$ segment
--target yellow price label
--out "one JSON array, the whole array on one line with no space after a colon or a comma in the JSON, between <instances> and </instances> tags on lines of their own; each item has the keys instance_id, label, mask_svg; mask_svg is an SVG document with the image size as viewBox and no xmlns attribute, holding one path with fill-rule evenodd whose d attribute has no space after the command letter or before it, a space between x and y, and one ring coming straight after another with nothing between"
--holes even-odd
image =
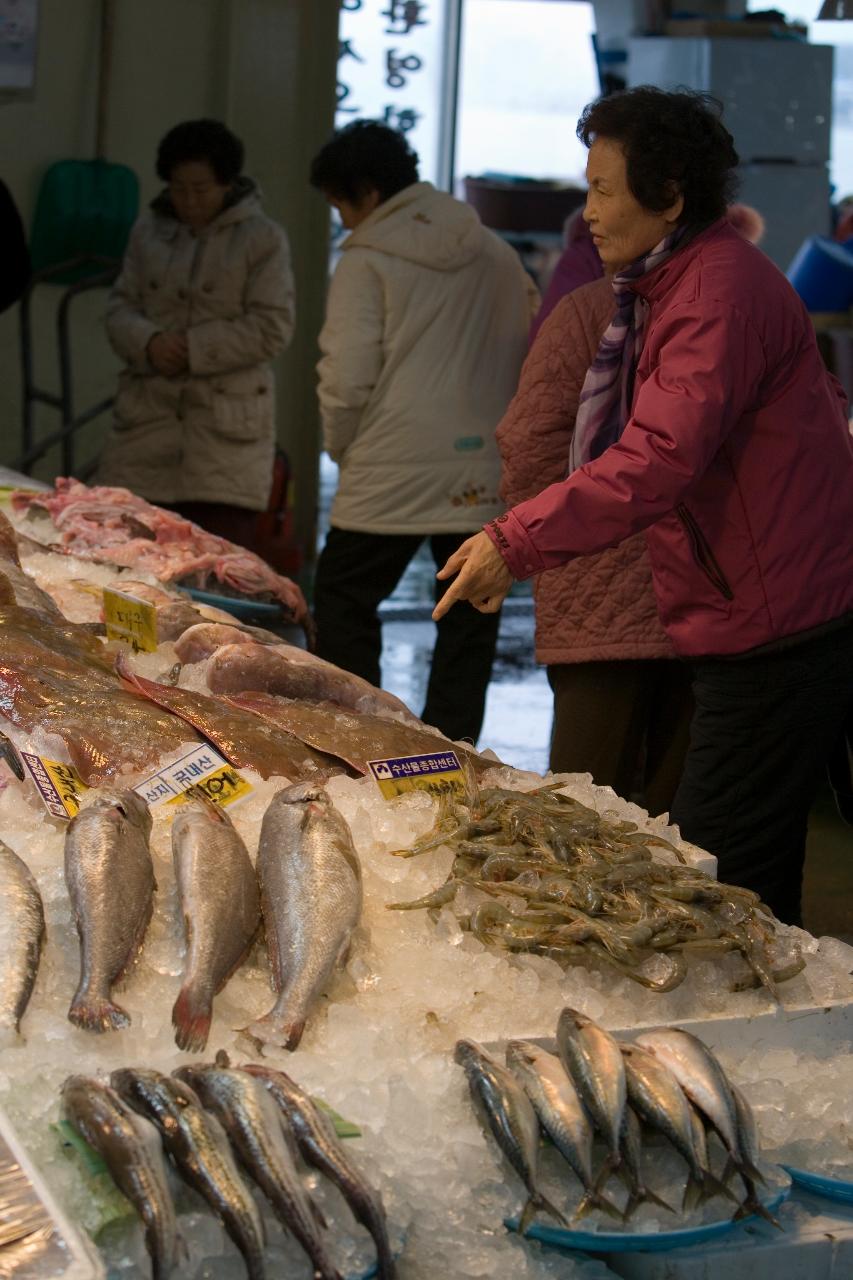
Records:
<instances>
[{"instance_id":1,"label":"yellow price label","mask_svg":"<svg viewBox=\"0 0 853 1280\"><path fill-rule=\"evenodd\" d=\"M121 641L132 646L137 651L154 652L157 648L157 616L155 607L149 602L114 589L103 588L103 609L108 639Z\"/></svg>"},{"instance_id":2,"label":"yellow price label","mask_svg":"<svg viewBox=\"0 0 853 1280\"><path fill-rule=\"evenodd\" d=\"M89 789L71 764L51 760L23 751L20 754L37 787L43 802L53 817L68 819L75 817L79 811L81 797Z\"/></svg>"},{"instance_id":3,"label":"yellow price label","mask_svg":"<svg viewBox=\"0 0 853 1280\"><path fill-rule=\"evenodd\" d=\"M201 789L210 800L224 807L242 799L253 790L252 785L245 779L230 765L226 764L195 783L194 787ZM185 803L189 797L185 791L166 802L171 806L177 806Z\"/></svg>"}]
</instances>

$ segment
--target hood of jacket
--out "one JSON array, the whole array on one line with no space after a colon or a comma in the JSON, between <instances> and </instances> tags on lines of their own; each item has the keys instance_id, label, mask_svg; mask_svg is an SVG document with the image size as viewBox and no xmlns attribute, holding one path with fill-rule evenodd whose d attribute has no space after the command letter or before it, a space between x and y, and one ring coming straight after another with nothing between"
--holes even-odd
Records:
<instances>
[{"instance_id":1,"label":"hood of jacket","mask_svg":"<svg viewBox=\"0 0 853 1280\"><path fill-rule=\"evenodd\" d=\"M242 175L237 178L228 192L220 212L204 229L231 225L261 210L259 187L253 179ZM168 189L164 188L150 203L150 209L164 228L175 230L181 225L177 217Z\"/></svg>"},{"instance_id":2,"label":"hood of jacket","mask_svg":"<svg viewBox=\"0 0 853 1280\"><path fill-rule=\"evenodd\" d=\"M427 181L410 185L379 205L350 235L341 249L368 248L440 271L456 271L466 266L479 255L486 234L477 214L470 206L435 188Z\"/></svg>"}]
</instances>

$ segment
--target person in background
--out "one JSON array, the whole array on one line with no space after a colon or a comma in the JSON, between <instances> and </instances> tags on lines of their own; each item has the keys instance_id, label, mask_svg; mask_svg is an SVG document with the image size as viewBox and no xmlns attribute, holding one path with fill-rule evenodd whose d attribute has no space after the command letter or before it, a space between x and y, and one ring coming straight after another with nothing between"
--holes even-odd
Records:
<instances>
[{"instance_id":1,"label":"person in background","mask_svg":"<svg viewBox=\"0 0 853 1280\"><path fill-rule=\"evenodd\" d=\"M624 796L636 796L652 814L670 810L687 749L692 703L689 668L678 660L658 617L645 536L640 532L617 546L548 571L535 579L537 660L545 664L554 696L554 718L549 765L554 772L590 772L595 780ZM519 389L496 433L503 463L502 496L510 506L536 495L544 484L564 479L582 385L616 307L611 283L603 279L584 285L583 280L605 271L581 213L571 223L571 241L554 276L535 324L546 317L524 366ZM759 242L764 230L763 217L748 206L732 203L725 212L728 223L753 244Z\"/></svg>"},{"instance_id":2,"label":"person in background","mask_svg":"<svg viewBox=\"0 0 853 1280\"><path fill-rule=\"evenodd\" d=\"M494 520L450 558L439 578L457 575L434 612L440 618L460 599L487 611L498 608L514 578L523 578L621 542L645 528L660 616L677 652L692 663L695 705L685 769L670 813L685 837L718 856L720 879L753 888L782 920L798 924L808 814L829 754L853 705L853 452L844 394L821 361L809 316L790 285L768 258L734 231L723 218L738 159L731 137L702 95L640 87L594 102L584 112L577 131L589 149L586 217L605 268L611 270L617 310L586 378L572 442L569 476Z\"/></svg>"},{"instance_id":3,"label":"person in background","mask_svg":"<svg viewBox=\"0 0 853 1280\"><path fill-rule=\"evenodd\" d=\"M116 352L125 361L115 402L113 426L99 463L98 482L123 486L241 545L250 546L257 513L266 508L271 486L275 435L273 358L287 347L294 329L294 293L287 234L263 212L255 181L242 175L244 145L222 122L204 119L181 123L169 131L159 144L156 169L166 186L134 226L126 256L107 307L107 333Z\"/></svg>"},{"instance_id":4,"label":"person in background","mask_svg":"<svg viewBox=\"0 0 853 1280\"><path fill-rule=\"evenodd\" d=\"M481 224L473 209L419 179L417 157L402 134L374 121L356 121L333 136L312 161L310 181L339 212L348 235L332 280L320 342L319 395L324 447L340 469L328 536L317 566L314 602L320 656L379 685L381 636L377 607L393 590L426 537L437 566L476 528L501 510L498 494L500 464L493 432L516 387L537 294L513 249ZM467 604L438 626L423 718L453 739L476 739L480 731L498 630L498 615L485 616Z\"/></svg>"},{"instance_id":5,"label":"person in background","mask_svg":"<svg viewBox=\"0 0 853 1280\"><path fill-rule=\"evenodd\" d=\"M549 766L556 773L591 773L596 784L609 785L621 796L637 798L653 815L669 810L681 774L692 707L689 670L678 660L658 617L645 535L640 532L620 544L535 576L536 659L545 665L555 700ZM615 310L612 284L604 279L584 285L560 299L542 327L524 364L518 390L496 432L503 464L501 495L511 507L536 495L544 485L564 479L583 382Z\"/></svg>"},{"instance_id":6,"label":"person in background","mask_svg":"<svg viewBox=\"0 0 853 1280\"><path fill-rule=\"evenodd\" d=\"M556 265L540 308L531 325L528 342L532 346L542 326L562 298L583 285L602 278L604 274L604 269L592 239L591 233L583 216L583 210L579 210L568 218L565 228L565 247Z\"/></svg>"}]
</instances>

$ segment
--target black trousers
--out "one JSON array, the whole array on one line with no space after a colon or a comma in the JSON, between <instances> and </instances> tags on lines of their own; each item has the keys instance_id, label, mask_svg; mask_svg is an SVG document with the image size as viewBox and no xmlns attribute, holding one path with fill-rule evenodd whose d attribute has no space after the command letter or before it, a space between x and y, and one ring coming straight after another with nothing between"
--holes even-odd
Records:
<instances>
[{"instance_id":1,"label":"black trousers","mask_svg":"<svg viewBox=\"0 0 853 1280\"><path fill-rule=\"evenodd\" d=\"M424 535L382 535L331 528L319 559L315 582L314 608L319 656L380 685L381 630L377 606L391 594L424 539ZM476 742L481 728L499 626L499 614L482 614L467 603L457 603L438 624L423 719L455 740L463 738ZM433 559L439 568L470 534L437 534L429 537ZM436 582L435 600L443 594L447 584Z\"/></svg>"},{"instance_id":2,"label":"black trousers","mask_svg":"<svg viewBox=\"0 0 853 1280\"><path fill-rule=\"evenodd\" d=\"M720 880L754 889L783 922L801 923L801 889L808 815L834 745L853 704L853 624L773 653L731 660L703 660L694 664L693 689L695 708L683 775L671 810L685 837L718 856Z\"/></svg>"}]
</instances>

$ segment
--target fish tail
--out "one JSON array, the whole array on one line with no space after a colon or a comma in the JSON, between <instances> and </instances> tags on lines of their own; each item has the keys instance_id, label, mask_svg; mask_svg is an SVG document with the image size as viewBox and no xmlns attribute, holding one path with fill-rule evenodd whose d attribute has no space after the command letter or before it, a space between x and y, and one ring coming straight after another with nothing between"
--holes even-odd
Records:
<instances>
[{"instance_id":1,"label":"fish tail","mask_svg":"<svg viewBox=\"0 0 853 1280\"><path fill-rule=\"evenodd\" d=\"M710 1170L704 1170L700 1185L702 1201L718 1196L724 1197L736 1202L737 1198L727 1185L725 1174L722 1179L718 1179Z\"/></svg>"},{"instance_id":2,"label":"fish tail","mask_svg":"<svg viewBox=\"0 0 853 1280\"><path fill-rule=\"evenodd\" d=\"M562 1226L568 1228L570 1224L564 1214L553 1205L541 1192L537 1192L530 1199L525 1209L526 1212L528 1206L532 1206L531 1216L538 1209L546 1213L550 1216Z\"/></svg>"},{"instance_id":3,"label":"fish tail","mask_svg":"<svg viewBox=\"0 0 853 1280\"><path fill-rule=\"evenodd\" d=\"M180 1049L190 1051L200 1051L205 1048L210 1031L212 1011L210 998L206 995L200 995L190 984L181 988L172 1010L172 1022L175 1029L175 1042Z\"/></svg>"},{"instance_id":4,"label":"fish tail","mask_svg":"<svg viewBox=\"0 0 853 1280\"><path fill-rule=\"evenodd\" d=\"M589 1212L595 1208L620 1221L624 1221L624 1215L614 1202L601 1193L589 1188L585 1194L572 1218L572 1222L580 1220Z\"/></svg>"},{"instance_id":5,"label":"fish tail","mask_svg":"<svg viewBox=\"0 0 853 1280\"><path fill-rule=\"evenodd\" d=\"M94 995L87 992L77 991L68 1012L68 1019L75 1025L85 1030L97 1033L120 1029L129 1026L131 1022L130 1015L122 1008L107 997Z\"/></svg>"},{"instance_id":6,"label":"fish tail","mask_svg":"<svg viewBox=\"0 0 853 1280\"><path fill-rule=\"evenodd\" d=\"M754 1215L758 1215L780 1231L785 1231L778 1220L761 1203L755 1193L754 1187L750 1187L748 1194L733 1216L733 1222Z\"/></svg>"},{"instance_id":7,"label":"fish tail","mask_svg":"<svg viewBox=\"0 0 853 1280\"><path fill-rule=\"evenodd\" d=\"M641 1191L634 1191L630 1194L624 1215L626 1221L630 1218L639 1206L644 1203L651 1203L673 1214L676 1212L672 1206L645 1186Z\"/></svg>"},{"instance_id":8,"label":"fish tail","mask_svg":"<svg viewBox=\"0 0 853 1280\"><path fill-rule=\"evenodd\" d=\"M304 1017L287 1021L280 1021L267 1014L241 1029L243 1033L260 1044L268 1044L291 1051L297 1048L304 1032L306 1021Z\"/></svg>"}]
</instances>

